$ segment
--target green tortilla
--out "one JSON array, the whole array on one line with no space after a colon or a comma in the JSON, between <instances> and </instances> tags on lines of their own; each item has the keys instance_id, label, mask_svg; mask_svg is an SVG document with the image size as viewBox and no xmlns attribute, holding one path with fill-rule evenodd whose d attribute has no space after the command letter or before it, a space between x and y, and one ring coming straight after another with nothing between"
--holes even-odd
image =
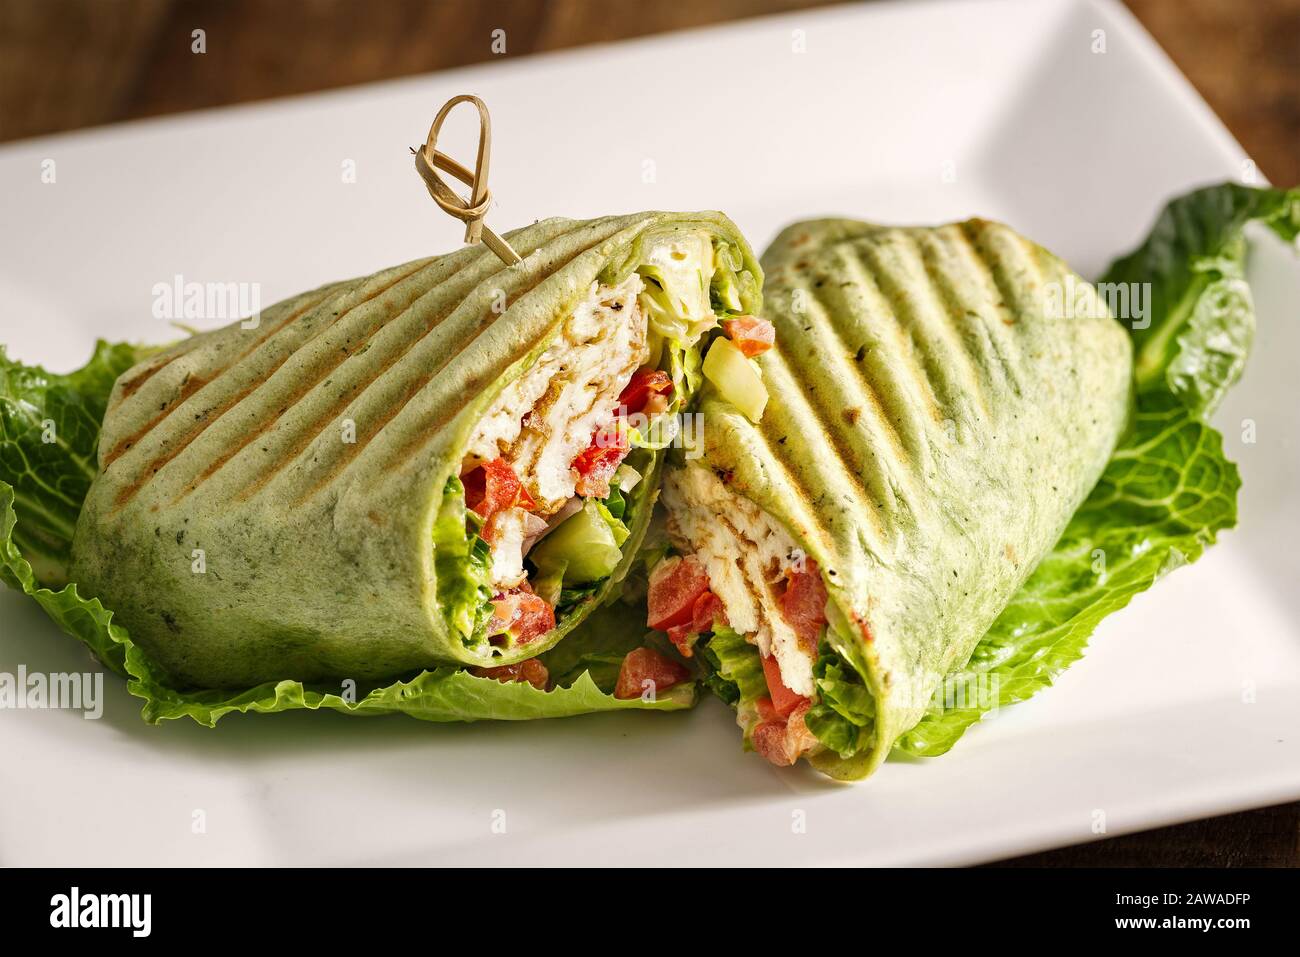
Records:
<instances>
[{"instance_id":1,"label":"green tortilla","mask_svg":"<svg viewBox=\"0 0 1300 957\"><path fill-rule=\"evenodd\" d=\"M1130 417L1132 361L1130 339L1087 284L1054 256L1001 224L978 220L932 228L893 228L841 219L798 223L782 232L765 255L764 315L776 325L776 348L757 359L770 397L762 422L753 424L708 387L702 392L703 458L684 467L708 467L781 523L820 567L830 597L826 641L856 671L873 701L861 748L814 753L812 763L837 778L862 778L880 764L897 738L921 720L946 675L964 664L993 621L1053 544L1097 481Z\"/></svg>"},{"instance_id":2,"label":"green tortilla","mask_svg":"<svg viewBox=\"0 0 1300 957\"><path fill-rule=\"evenodd\" d=\"M648 523L662 452L655 452L635 495L637 507L621 566L544 637L515 649L471 646L452 630L438 605L433 532L448 481L456 476L470 432L497 394L535 363L594 281L616 283L642 264L648 250L675 237L703 234L725 249L733 267L727 293L738 307L755 312L761 275L742 236L724 215L645 213L587 221L547 220L508 235L524 262L508 267L480 245L317 289L264 310L257 324L239 323L195 336L142 362L118 378L103 422L97 475L76 525L71 573L84 595L101 598L176 687L235 688L283 679L382 679L441 664L504 665L544 652L583 619L625 572Z\"/></svg>"}]
</instances>

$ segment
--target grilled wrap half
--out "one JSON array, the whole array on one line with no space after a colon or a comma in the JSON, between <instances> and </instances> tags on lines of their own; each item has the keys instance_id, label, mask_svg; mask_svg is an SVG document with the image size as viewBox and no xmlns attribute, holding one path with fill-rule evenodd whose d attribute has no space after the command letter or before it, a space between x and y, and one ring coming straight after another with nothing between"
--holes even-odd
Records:
<instances>
[{"instance_id":1,"label":"grilled wrap half","mask_svg":"<svg viewBox=\"0 0 1300 957\"><path fill-rule=\"evenodd\" d=\"M649 621L706 663L712 686L736 705L747 743L779 765L803 757L836 778L863 778L884 759L896 739L921 720L950 672L963 665L996 616L1059 536L1100 475L1127 421L1130 407L1131 340L1088 284L1051 254L1001 224L978 220L932 228L895 228L845 220L819 220L789 226L765 253L765 314L776 326L776 348L755 360L771 398L761 422L749 422L712 383L702 392L703 455L670 463L663 490L672 553L650 573Z\"/></svg>"},{"instance_id":2,"label":"grilled wrap half","mask_svg":"<svg viewBox=\"0 0 1300 957\"><path fill-rule=\"evenodd\" d=\"M657 489L662 450L627 423L631 404L659 424L688 403L699 373L698 341L722 316L758 311L761 274L736 226L719 213L674 214L654 212L586 221L545 220L508 236L524 262L508 267L480 245L317 289L270 307L258 318L194 336L128 370L116 383L103 424L97 475L76 525L71 575L85 594L101 598L177 687L238 688L278 679L380 679L447 662L489 668L517 663L551 647L589 612L622 575L644 532Z\"/></svg>"}]
</instances>

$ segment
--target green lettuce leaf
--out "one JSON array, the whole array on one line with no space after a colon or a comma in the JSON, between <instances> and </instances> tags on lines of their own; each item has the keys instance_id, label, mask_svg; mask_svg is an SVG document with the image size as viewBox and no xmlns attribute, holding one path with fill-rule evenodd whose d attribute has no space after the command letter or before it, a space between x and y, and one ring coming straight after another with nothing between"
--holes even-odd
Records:
<instances>
[{"instance_id":1,"label":"green lettuce leaf","mask_svg":"<svg viewBox=\"0 0 1300 957\"><path fill-rule=\"evenodd\" d=\"M739 707L741 695L737 684L723 676L719 656L709 646L709 642L706 638L695 646L695 651L700 663L702 672L701 681L704 687L725 703L734 707Z\"/></svg>"},{"instance_id":2,"label":"green lettuce leaf","mask_svg":"<svg viewBox=\"0 0 1300 957\"><path fill-rule=\"evenodd\" d=\"M504 682L472 675L464 669L444 667L369 686L310 684L287 679L242 690L178 691L166 685L159 671L99 600L82 597L75 583L65 584L72 532L95 469L99 427L114 380L148 351L131 346L100 343L87 367L62 377L12 362L0 352L0 554L0 580L35 599L62 629L85 644L107 667L126 678L129 692L143 699L142 717L150 723L187 717L209 727L229 712L274 712L298 709L329 709L351 714L399 713L429 721L522 720L616 710L677 710L694 704L694 686L686 685L668 690L653 701L617 699L600 688L590 672L573 667L547 692L522 682ZM450 514L434 533L441 540L460 540L467 554L458 556L465 565L478 538L465 520ZM574 642L572 653L581 658L586 641L597 641L600 635L589 630L586 636L570 635L562 645ZM464 503L460 490L449 483L448 494Z\"/></svg>"},{"instance_id":3,"label":"green lettuce leaf","mask_svg":"<svg viewBox=\"0 0 1300 957\"><path fill-rule=\"evenodd\" d=\"M482 640L491 614L490 600L492 596L489 547L478 533L482 523L476 514L466 508L463 483L454 476L446 482L443 498L434 525L435 567L438 602L450 624L461 636L469 647Z\"/></svg>"},{"instance_id":4,"label":"green lettuce leaf","mask_svg":"<svg viewBox=\"0 0 1300 957\"><path fill-rule=\"evenodd\" d=\"M87 365L64 376L9 360L0 344L0 478L6 479L13 489L15 510L21 521L14 533L16 545L46 583L66 582L72 534L83 501L96 472L99 429L113 385L119 375L155 350L123 343L111 344L99 340Z\"/></svg>"},{"instance_id":5,"label":"green lettuce leaf","mask_svg":"<svg viewBox=\"0 0 1300 957\"><path fill-rule=\"evenodd\" d=\"M1101 283L1148 283L1151 290L1149 320L1130 325L1136 352L1137 408L1133 430L1121 442L1095 490L1071 520L1063 536L1000 615L965 667L948 677L940 703L895 745L901 753L929 756L945 753L985 712L1032 697L1081 656L1096 625L1171 570L1197 559L1222 531L1235 526L1240 479L1236 466L1224 455L1222 437L1204 421L1241 373L1253 334L1255 317L1244 279L1245 225L1258 219L1290 242L1300 228L1300 193L1223 184L1198 190L1169 203L1143 245L1108 268Z\"/></svg>"},{"instance_id":6,"label":"green lettuce leaf","mask_svg":"<svg viewBox=\"0 0 1300 957\"><path fill-rule=\"evenodd\" d=\"M1300 190L1258 189L1231 182L1191 192L1170 202L1159 216L1146 240L1133 252L1115 261L1099 281L1099 287L1147 283L1149 315L1128 321L1135 348L1135 382L1139 393L1173 392L1189 409L1208 417L1243 370L1254 334L1253 306L1244 275L1247 224L1257 221L1289 243L1300 233Z\"/></svg>"},{"instance_id":7,"label":"green lettuce leaf","mask_svg":"<svg viewBox=\"0 0 1300 957\"><path fill-rule=\"evenodd\" d=\"M719 624L707 643L708 652L717 662L717 671L719 676L736 687L740 700L750 702L767 695L768 690L761 660L757 647L746 640L746 638L725 625Z\"/></svg>"},{"instance_id":8,"label":"green lettuce leaf","mask_svg":"<svg viewBox=\"0 0 1300 957\"><path fill-rule=\"evenodd\" d=\"M626 500L620 488L616 485L611 484L609 495L602 503L603 507L610 517L618 521L621 525L627 505ZM623 526L623 540L627 538L627 528Z\"/></svg>"},{"instance_id":9,"label":"green lettuce leaf","mask_svg":"<svg viewBox=\"0 0 1300 957\"><path fill-rule=\"evenodd\" d=\"M859 673L839 655L828 641L823 640L819 648L818 659L814 667L814 678L819 698L804 717L807 727L825 746L845 759L871 748L874 735L875 715L875 699Z\"/></svg>"},{"instance_id":10,"label":"green lettuce leaf","mask_svg":"<svg viewBox=\"0 0 1300 957\"><path fill-rule=\"evenodd\" d=\"M724 624L717 624L712 634L695 646L703 672L703 684L724 701L737 709L738 722L744 730L744 743L747 750L750 745L750 736L758 721L757 700L769 694L759 650L743 636Z\"/></svg>"}]
</instances>

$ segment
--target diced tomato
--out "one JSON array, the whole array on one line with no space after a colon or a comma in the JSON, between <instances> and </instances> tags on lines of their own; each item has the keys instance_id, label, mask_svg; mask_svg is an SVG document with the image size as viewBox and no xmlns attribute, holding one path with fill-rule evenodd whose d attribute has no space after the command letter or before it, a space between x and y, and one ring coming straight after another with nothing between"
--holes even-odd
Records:
<instances>
[{"instance_id":1,"label":"diced tomato","mask_svg":"<svg viewBox=\"0 0 1300 957\"><path fill-rule=\"evenodd\" d=\"M656 694L688 679L690 674L687 668L649 648L642 647L628 653L621 664L614 695L618 699L636 699L647 689L646 681L652 684Z\"/></svg>"},{"instance_id":2,"label":"diced tomato","mask_svg":"<svg viewBox=\"0 0 1300 957\"><path fill-rule=\"evenodd\" d=\"M472 470L461 477L465 490L466 506L487 520L498 511L513 507L519 507L532 512L536 507L535 502L518 478L509 462L502 458L498 458Z\"/></svg>"},{"instance_id":3,"label":"diced tomato","mask_svg":"<svg viewBox=\"0 0 1300 957\"><path fill-rule=\"evenodd\" d=\"M770 697L765 696L756 699L755 704L761 722L774 721L783 721L783 718L777 713Z\"/></svg>"},{"instance_id":4,"label":"diced tomato","mask_svg":"<svg viewBox=\"0 0 1300 957\"><path fill-rule=\"evenodd\" d=\"M665 631L674 626L685 625L693 621L696 602L709 590L709 578L703 566L694 557L671 557L661 562L650 574L647 599L648 611L647 623L650 628Z\"/></svg>"},{"instance_id":5,"label":"diced tomato","mask_svg":"<svg viewBox=\"0 0 1300 957\"><path fill-rule=\"evenodd\" d=\"M526 644L554 629L556 622L553 606L534 593L530 586L525 582L518 587L499 594L492 599L493 612L488 627L488 635L493 641L500 637L507 637L516 645Z\"/></svg>"},{"instance_id":6,"label":"diced tomato","mask_svg":"<svg viewBox=\"0 0 1300 957\"><path fill-rule=\"evenodd\" d=\"M668 627L667 635L679 652L685 657L693 657L692 640L704 632L712 631L717 619L727 620L721 600L711 591L706 591L697 598L693 606L691 620L685 624Z\"/></svg>"},{"instance_id":7,"label":"diced tomato","mask_svg":"<svg viewBox=\"0 0 1300 957\"><path fill-rule=\"evenodd\" d=\"M545 690L549 679L549 674L546 666L536 659L529 659L516 664L487 668L475 667L470 669L471 674L479 677L492 678L504 682L527 682L539 690Z\"/></svg>"},{"instance_id":8,"label":"diced tomato","mask_svg":"<svg viewBox=\"0 0 1300 957\"><path fill-rule=\"evenodd\" d=\"M756 751L772 764L783 767L793 765L799 756L789 747L786 722L783 720L763 721L755 727L751 734L751 743Z\"/></svg>"},{"instance_id":9,"label":"diced tomato","mask_svg":"<svg viewBox=\"0 0 1300 957\"><path fill-rule=\"evenodd\" d=\"M699 632L712 631L717 619L726 620L725 611L721 601L711 590L697 598L693 608L693 616L691 625L694 631Z\"/></svg>"},{"instance_id":10,"label":"diced tomato","mask_svg":"<svg viewBox=\"0 0 1300 957\"><path fill-rule=\"evenodd\" d=\"M740 350L746 357L754 357L767 351L774 345L775 331L771 322L761 318L749 316L740 316L723 320L722 325L724 333Z\"/></svg>"},{"instance_id":11,"label":"diced tomato","mask_svg":"<svg viewBox=\"0 0 1300 957\"><path fill-rule=\"evenodd\" d=\"M575 488L578 495L605 498L609 493L609 482L623 460L630 451L630 443L627 431L617 422L596 431L593 436L589 446L574 459L572 467L579 473Z\"/></svg>"},{"instance_id":12,"label":"diced tomato","mask_svg":"<svg viewBox=\"0 0 1300 957\"><path fill-rule=\"evenodd\" d=\"M755 750L771 763L778 766L789 766L795 763L801 755L817 745L817 739L807 728L804 717L810 706L806 701L787 718L763 720L756 726L751 734L751 743Z\"/></svg>"},{"instance_id":13,"label":"diced tomato","mask_svg":"<svg viewBox=\"0 0 1300 957\"><path fill-rule=\"evenodd\" d=\"M815 655L821 629L826 623L825 610L828 596L816 562L806 557L803 569L788 571L786 587L779 600L782 616L797 635L802 646L811 653Z\"/></svg>"},{"instance_id":14,"label":"diced tomato","mask_svg":"<svg viewBox=\"0 0 1300 957\"><path fill-rule=\"evenodd\" d=\"M790 690L783 681L777 660L774 656L769 656L762 659L764 673L774 711L782 718L788 717L800 704L808 702L808 699Z\"/></svg>"},{"instance_id":15,"label":"diced tomato","mask_svg":"<svg viewBox=\"0 0 1300 957\"><path fill-rule=\"evenodd\" d=\"M627 414L642 412L645 408L652 395L658 394L666 397L672 395L673 387L671 378L667 372L644 366L635 371L630 381L619 396L619 406L626 410Z\"/></svg>"},{"instance_id":16,"label":"diced tomato","mask_svg":"<svg viewBox=\"0 0 1300 957\"><path fill-rule=\"evenodd\" d=\"M666 632L669 639L680 654L688 658L693 656L693 639L698 637L698 632L692 630L691 625L685 625L669 627Z\"/></svg>"}]
</instances>

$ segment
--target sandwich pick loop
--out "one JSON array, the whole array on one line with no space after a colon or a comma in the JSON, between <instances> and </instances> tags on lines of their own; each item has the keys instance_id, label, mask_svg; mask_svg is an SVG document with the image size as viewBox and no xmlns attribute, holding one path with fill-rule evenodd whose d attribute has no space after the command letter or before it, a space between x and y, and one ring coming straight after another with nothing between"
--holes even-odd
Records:
<instances>
[{"instance_id":1,"label":"sandwich pick loop","mask_svg":"<svg viewBox=\"0 0 1300 957\"><path fill-rule=\"evenodd\" d=\"M508 243L484 224L483 219L491 204L491 193L487 186L491 140L490 118L486 104L477 96L462 93L450 99L442 106L431 125L425 145L419 150L414 150L416 168L433 199L443 211L466 224L464 241L469 244L481 241L509 266L523 260ZM454 107L463 102L473 103L481 120L475 168L472 173L464 166L435 148L442 125ZM464 199L451 189L437 171L446 172L471 188L469 200Z\"/></svg>"}]
</instances>

